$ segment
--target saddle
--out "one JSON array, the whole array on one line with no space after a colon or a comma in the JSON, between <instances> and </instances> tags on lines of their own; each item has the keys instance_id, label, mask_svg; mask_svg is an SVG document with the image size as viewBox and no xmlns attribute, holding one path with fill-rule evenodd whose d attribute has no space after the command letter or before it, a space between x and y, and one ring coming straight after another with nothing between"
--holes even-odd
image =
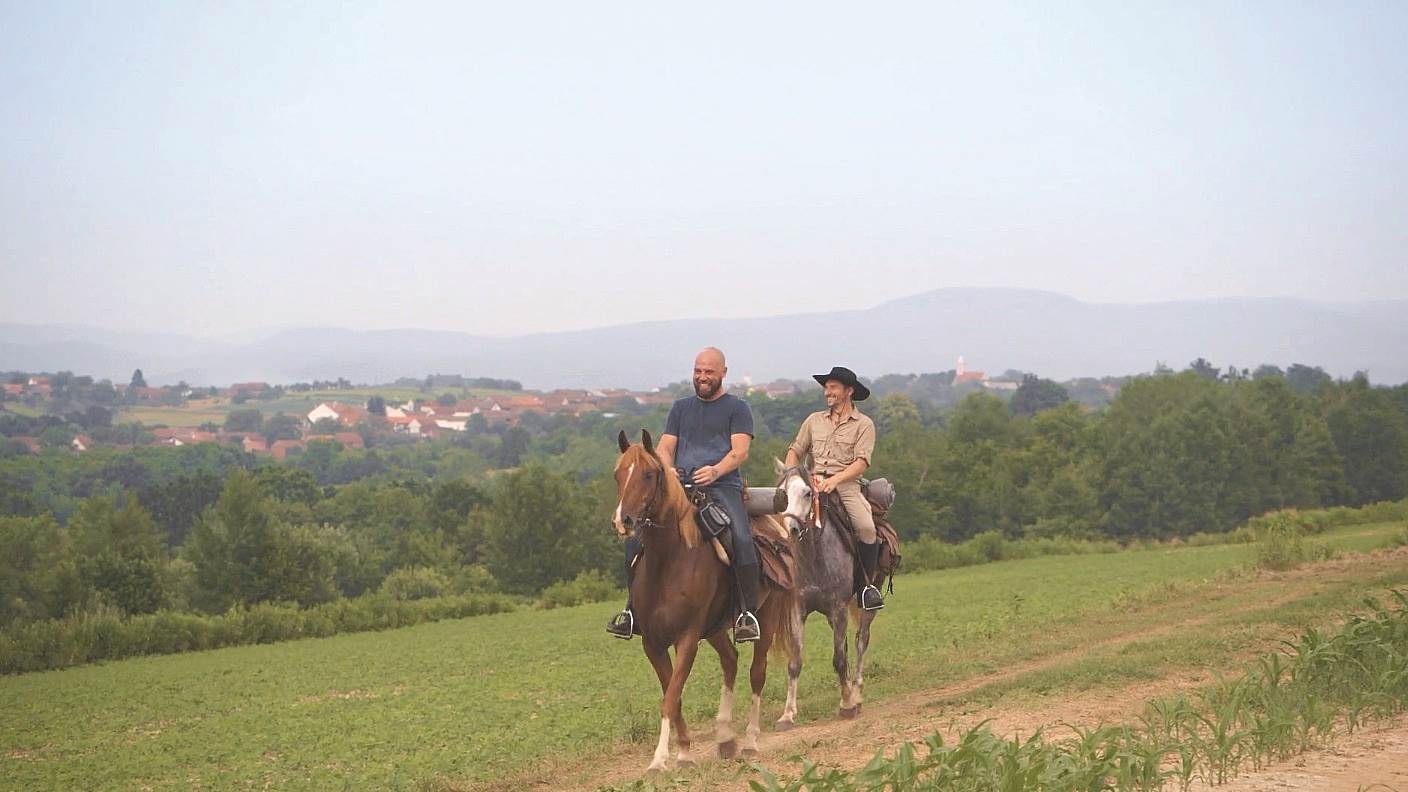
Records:
<instances>
[{"instance_id":1,"label":"saddle","mask_svg":"<svg viewBox=\"0 0 1408 792\"><path fill-rule=\"evenodd\" d=\"M894 486L884 479L869 480L861 479L862 490L870 507L877 534L877 540L880 545L874 584L878 589L888 583L889 593L893 593L893 580L902 560L897 533L885 515L895 498ZM860 575L855 529L838 493L832 492L821 496L821 505L824 514L837 525L843 528L841 535L856 562L858 580Z\"/></svg>"},{"instance_id":2,"label":"saddle","mask_svg":"<svg viewBox=\"0 0 1408 792\"><path fill-rule=\"evenodd\" d=\"M779 589L788 590L794 589L796 584L796 562L789 533L783 524L772 515L751 516L749 526L763 580L770 582ZM721 560L731 568L734 555L732 531L727 530L727 517L720 505L715 503L711 494L702 489L690 488L689 495L696 508L696 522L704 535L713 542Z\"/></svg>"}]
</instances>

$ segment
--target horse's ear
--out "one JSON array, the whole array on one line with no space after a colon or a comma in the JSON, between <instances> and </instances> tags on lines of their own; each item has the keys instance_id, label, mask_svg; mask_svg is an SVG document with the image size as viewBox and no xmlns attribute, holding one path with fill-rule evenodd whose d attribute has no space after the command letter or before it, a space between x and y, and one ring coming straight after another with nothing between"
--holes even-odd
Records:
<instances>
[{"instance_id":1,"label":"horse's ear","mask_svg":"<svg viewBox=\"0 0 1408 792\"><path fill-rule=\"evenodd\" d=\"M775 457L773 458L775 469L775 471L779 476L785 473L786 469L784 463L780 460Z\"/></svg>"},{"instance_id":2,"label":"horse's ear","mask_svg":"<svg viewBox=\"0 0 1408 792\"><path fill-rule=\"evenodd\" d=\"M647 453L654 455L655 452L653 444L653 440L648 430L642 429L642 443Z\"/></svg>"},{"instance_id":3,"label":"horse's ear","mask_svg":"<svg viewBox=\"0 0 1408 792\"><path fill-rule=\"evenodd\" d=\"M621 430L618 436L618 442L621 452L624 453L630 448L630 443L623 429Z\"/></svg>"}]
</instances>

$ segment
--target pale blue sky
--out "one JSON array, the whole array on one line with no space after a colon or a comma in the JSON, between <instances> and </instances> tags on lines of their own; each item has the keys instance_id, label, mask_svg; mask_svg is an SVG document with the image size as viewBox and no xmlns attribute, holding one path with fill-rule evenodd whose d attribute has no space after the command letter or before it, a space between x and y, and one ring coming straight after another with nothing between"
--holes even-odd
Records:
<instances>
[{"instance_id":1,"label":"pale blue sky","mask_svg":"<svg viewBox=\"0 0 1408 792\"><path fill-rule=\"evenodd\" d=\"M167 329L213 335L282 324L441 328L505 335L676 316L749 316L859 306L947 285L1045 288L1098 302L1251 295L1346 300L1408 296L1408 2L768 4L482 3L81 3L0 1L0 322L83 322L124 329Z\"/></svg>"}]
</instances>

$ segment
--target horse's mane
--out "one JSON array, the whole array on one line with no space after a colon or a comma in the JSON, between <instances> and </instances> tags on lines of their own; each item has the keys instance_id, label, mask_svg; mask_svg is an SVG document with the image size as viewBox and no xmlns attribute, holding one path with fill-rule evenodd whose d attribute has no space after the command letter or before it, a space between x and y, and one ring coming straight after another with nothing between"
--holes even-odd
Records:
<instances>
[{"instance_id":1,"label":"horse's mane","mask_svg":"<svg viewBox=\"0 0 1408 792\"><path fill-rule=\"evenodd\" d=\"M699 529L694 519L693 507L686 494L683 486L673 472L667 470L659 458L639 444L634 444L620 458L616 466L618 470L624 464L648 465L654 469L664 483L664 500L653 508L657 514L647 515L663 523L675 523L682 540L688 548L695 548L701 541Z\"/></svg>"}]
</instances>

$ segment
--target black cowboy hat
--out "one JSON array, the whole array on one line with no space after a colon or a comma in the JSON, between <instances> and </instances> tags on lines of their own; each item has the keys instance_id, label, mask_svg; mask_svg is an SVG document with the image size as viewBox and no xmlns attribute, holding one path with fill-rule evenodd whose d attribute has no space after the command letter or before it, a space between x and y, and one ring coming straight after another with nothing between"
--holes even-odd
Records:
<instances>
[{"instance_id":1,"label":"black cowboy hat","mask_svg":"<svg viewBox=\"0 0 1408 792\"><path fill-rule=\"evenodd\" d=\"M870 391L864 384L860 383L854 372L845 367L835 366L828 374L816 374L812 377L824 387L827 381L835 380L846 386L853 387L852 401L859 402L867 399L870 395Z\"/></svg>"}]
</instances>

